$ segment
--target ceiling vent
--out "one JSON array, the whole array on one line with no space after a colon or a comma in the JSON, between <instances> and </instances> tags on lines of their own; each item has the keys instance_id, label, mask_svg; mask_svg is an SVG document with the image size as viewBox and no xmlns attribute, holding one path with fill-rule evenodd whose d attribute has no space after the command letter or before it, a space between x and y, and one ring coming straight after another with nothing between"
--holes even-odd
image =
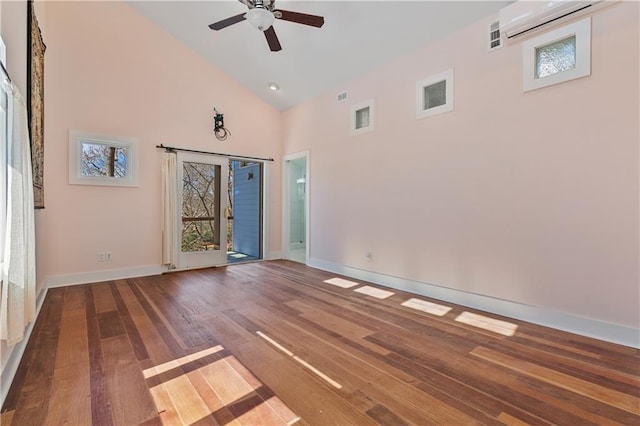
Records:
<instances>
[{"instance_id":1,"label":"ceiling vent","mask_svg":"<svg viewBox=\"0 0 640 426\"><path fill-rule=\"evenodd\" d=\"M500 31L508 40L528 33L544 26L561 21L565 18L571 18L595 11L597 9L616 2L618 0L610 1L599 0L585 1L562 0L548 1L526 1L520 0L501 9L499 15Z\"/></svg>"},{"instance_id":2,"label":"ceiling vent","mask_svg":"<svg viewBox=\"0 0 640 426\"><path fill-rule=\"evenodd\" d=\"M499 21L494 21L489 25L488 32L488 51L496 50L502 46L502 41L500 31L500 26Z\"/></svg>"},{"instance_id":3,"label":"ceiling vent","mask_svg":"<svg viewBox=\"0 0 640 426\"><path fill-rule=\"evenodd\" d=\"M345 91L340 93L337 96L337 102L339 103L345 101L347 98L347 92Z\"/></svg>"}]
</instances>

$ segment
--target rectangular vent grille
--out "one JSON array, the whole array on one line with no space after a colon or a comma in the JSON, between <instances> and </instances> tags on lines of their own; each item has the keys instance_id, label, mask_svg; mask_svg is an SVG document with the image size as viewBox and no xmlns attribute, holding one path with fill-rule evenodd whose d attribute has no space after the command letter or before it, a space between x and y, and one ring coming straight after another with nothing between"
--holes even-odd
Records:
<instances>
[{"instance_id":1,"label":"rectangular vent grille","mask_svg":"<svg viewBox=\"0 0 640 426\"><path fill-rule=\"evenodd\" d=\"M494 21L489 27L488 51L491 51L502 47L502 42L500 32L500 28L499 21Z\"/></svg>"},{"instance_id":2,"label":"rectangular vent grille","mask_svg":"<svg viewBox=\"0 0 640 426\"><path fill-rule=\"evenodd\" d=\"M347 98L347 91L340 93L337 96L337 102L342 102L346 100Z\"/></svg>"}]
</instances>

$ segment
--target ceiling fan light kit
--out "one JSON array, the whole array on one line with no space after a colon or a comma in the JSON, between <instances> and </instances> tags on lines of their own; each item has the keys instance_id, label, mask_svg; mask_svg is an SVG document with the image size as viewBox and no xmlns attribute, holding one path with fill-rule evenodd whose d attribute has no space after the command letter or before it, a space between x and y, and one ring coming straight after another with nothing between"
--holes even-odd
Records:
<instances>
[{"instance_id":1,"label":"ceiling fan light kit","mask_svg":"<svg viewBox=\"0 0 640 426\"><path fill-rule=\"evenodd\" d=\"M255 7L257 8L250 9L246 14L246 18L257 30L264 31L271 27L274 21L275 21L275 17L273 13L261 7L261 8Z\"/></svg>"},{"instance_id":2,"label":"ceiling fan light kit","mask_svg":"<svg viewBox=\"0 0 640 426\"><path fill-rule=\"evenodd\" d=\"M222 20L209 25L209 28L215 31L220 30L247 19L253 27L263 32L271 51L279 51L282 49L277 36L273 27L273 23L277 19L319 28L324 25L324 18L320 16L307 14L285 10L275 9L275 0L238 0L250 9L245 13L236 15Z\"/></svg>"}]
</instances>

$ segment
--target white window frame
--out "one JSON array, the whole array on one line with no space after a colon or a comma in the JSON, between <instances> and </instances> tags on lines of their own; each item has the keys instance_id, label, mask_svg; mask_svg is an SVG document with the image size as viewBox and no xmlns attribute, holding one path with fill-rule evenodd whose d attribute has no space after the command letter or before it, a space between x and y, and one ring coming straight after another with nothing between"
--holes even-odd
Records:
<instances>
[{"instance_id":1,"label":"white window frame","mask_svg":"<svg viewBox=\"0 0 640 426\"><path fill-rule=\"evenodd\" d=\"M69 184L80 185L114 186L125 187L138 187L138 142L137 138L125 137L107 136L75 130L70 130L69 135ZM126 177L119 178L104 176L84 176L82 173L81 160L82 144L87 142L118 147L126 149L127 165Z\"/></svg>"},{"instance_id":2,"label":"white window frame","mask_svg":"<svg viewBox=\"0 0 640 426\"><path fill-rule=\"evenodd\" d=\"M582 77L589 76L591 72L591 17L586 18L530 39L523 43L523 91L525 92L557 84ZM575 36L576 42L576 59L575 68L540 78L536 78L536 49L567 38Z\"/></svg>"},{"instance_id":3,"label":"white window frame","mask_svg":"<svg viewBox=\"0 0 640 426\"><path fill-rule=\"evenodd\" d=\"M454 68L442 72L417 81L416 86L416 118L420 119L440 114L454 110ZM424 109L424 89L429 86L433 85L442 81L446 81L446 89L445 93L446 99L445 104L435 107Z\"/></svg>"},{"instance_id":4,"label":"white window frame","mask_svg":"<svg viewBox=\"0 0 640 426\"><path fill-rule=\"evenodd\" d=\"M5 88L9 83L5 81L4 77L0 77L2 80L0 83L3 87L0 87L1 94L0 100L4 101L0 107L0 163L1 167L0 172L0 259L0 266L4 262L5 236L7 224L7 201L8 161L7 154L9 133L10 104L12 101L10 94Z\"/></svg>"},{"instance_id":5,"label":"white window frame","mask_svg":"<svg viewBox=\"0 0 640 426\"><path fill-rule=\"evenodd\" d=\"M351 130L352 136L356 136L365 133L373 131L375 128L375 112L374 99L370 99L365 101L352 105L351 110ZM360 128L356 128L357 124L357 112L368 107L369 109L369 125L365 127Z\"/></svg>"}]
</instances>

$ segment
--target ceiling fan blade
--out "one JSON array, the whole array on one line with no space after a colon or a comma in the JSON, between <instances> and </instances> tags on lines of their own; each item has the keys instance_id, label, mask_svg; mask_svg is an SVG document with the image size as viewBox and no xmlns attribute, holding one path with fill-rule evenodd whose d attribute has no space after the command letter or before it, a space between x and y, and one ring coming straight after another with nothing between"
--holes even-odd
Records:
<instances>
[{"instance_id":1,"label":"ceiling fan blade","mask_svg":"<svg viewBox=\"0 0 640 426\"><path fill-rule=\"evenodd\" d=\"M264 33L271 51L278 51L282 50L282 48L279 41L274 29L272 25L271 27L264 31Z\"/></svg>"},{"instance_id":2,"label":"ceiling fan blade","mask_svg":"<svg viewBox=\"0 0 640 426\"><path fill-rule=\"evenodd\" d=\"M245 17L246 13L247 12L245 12L222 20L215 23L209 25L209 28L217 31L225 28L229 26L242 21L246 19Z\"/></svg>"},{"instance_id":3,"label":"ceiling fan blade","mask_svg":"<svg viewBox=\"0 0 640 426\"><path fill-rule=\"evenodd\" d=\"M313 15L290 11L286 10L279 9L274 11L274 15L279 19L320 28L324 23L324 18L321 16Z\"/></svg>"}]
</instances>

